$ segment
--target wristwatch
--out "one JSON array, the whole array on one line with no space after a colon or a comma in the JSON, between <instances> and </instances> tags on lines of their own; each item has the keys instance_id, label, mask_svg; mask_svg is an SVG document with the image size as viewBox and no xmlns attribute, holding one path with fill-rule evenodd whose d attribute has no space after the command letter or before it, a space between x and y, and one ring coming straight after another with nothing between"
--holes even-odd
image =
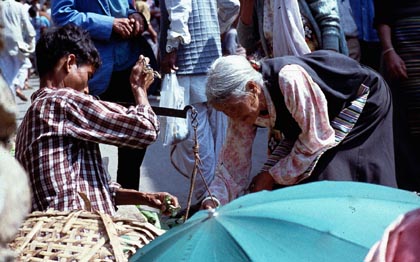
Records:
<instances>
[{"instance_id":1,"label":"wristwatch","mask_svg":"<svg viewBox=\"0 0 420 262\"><path fill-rule=\"evenodd\" d=\"M179 45L181 41L182 40L178 37L173 39L168 39L166 45L166 51L167 53L171 53L177 51Z\"/></svg>"},{"instance_id":2,"label":"wristwatch","mask_svg":"<svg viewBox=\"0 0 420 262\"><path fill-rule=\"evenodd\" d=\"M166 47L166 51L167 53L171 53L178 50L176 49L178 48L168 45Z\"/></svg>"}]
</instances>

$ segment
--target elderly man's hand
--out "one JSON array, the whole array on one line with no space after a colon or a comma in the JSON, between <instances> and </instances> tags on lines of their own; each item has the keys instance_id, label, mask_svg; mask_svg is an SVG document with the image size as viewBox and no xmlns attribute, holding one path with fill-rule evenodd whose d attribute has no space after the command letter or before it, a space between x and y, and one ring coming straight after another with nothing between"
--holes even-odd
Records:
<instances>
[{"instance_id":1,"label":"elderly man's hand","mask_svg":"<svg viewBox=\"0 0 420 262\"><path fill-rule=\"evenodd\" d=\"M220 203L218 199L214 197L207 197L202 201L200 209L214 209L220 206Z\"/></svg>"},{"instance_id":2,"label":"elderly man's hand","mask_svg":"<svg viewBox=\"0 0 420 262\"><path fill-rule=\"evenodd\" d=\"M271 175L267 172L262 172L254 177L249 187L249 190L251 193L260 191L265 190L272 190L274 185L275 181Z\"/></svg>"}]
</instances>

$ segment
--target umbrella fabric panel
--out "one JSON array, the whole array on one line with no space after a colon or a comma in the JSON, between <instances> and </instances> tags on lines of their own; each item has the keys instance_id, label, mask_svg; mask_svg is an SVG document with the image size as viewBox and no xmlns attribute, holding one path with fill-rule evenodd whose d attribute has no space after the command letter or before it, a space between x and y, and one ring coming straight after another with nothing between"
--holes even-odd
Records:
<instances>
[{"instance_id":1,"label":"umbrella fabric panel","mask_svg":"<svg viewBox=\"0 0 420 262\"><path fill-rule=\"evenodd\" d=\"M194 216L195 223L188 222L189 227L179 226L172 229L173 234L163 235L159 240L162 244L157 248L150 247L138 250L136 255L141 256L141 261L196 261L196 258L203 258L203 261L250 261L245 252L235 241L217 220L208 220L204 228L201 224L208 216L206 212L200 211L201 216ZM137 261L134 256L130 261ZM201 247L207 247L205 250ZM201 220L196 218L201 217ZM174 252L175 249L179 252Z\"/></svg>"},{"instance_id":2,"label":"umbrella fabric panel","mask_svg":"<svg viewBox=\"0 0 420 262\"><path fill-rule=\"evenodd\" d=\"M410 205L394 205L391 209L389 202L382 200L376 201L369 199L362 201L354 201L354 199L345 197L338 199L318 199L319 203L315 206L312 201L316 201L317 199L312 200L304 199L272 202L246 207L239 208L225 212L219 211L225 217L232 217L236 216L241 218L248 217L254 219L256 224L261 224L256 219L266 217L268 212L279 220L279 224L288 222L292 222L298 225L305 226L311 229L326 232L339 238L350 239L357 245L366 246L370 246L374 244L380 236L376 232L382 233L386 226L392 222L395 217L409 210L419 207L419 203ZM260 210L267 210L266 212Z\"/></svg>"},{"instance_id":3,"label":"umbrella fabric panel","mask_svg":"<svg viewBox=\"0 0 420 262\"><path fill-rule=\"evenodd\" d=\"M250 259L245 261L336 261L347 262L362 261L365 253L369 250L367 248L337 237L331 237L330 232L326 231L318 230L300 224L296 224L286 220L279 220L273 221L267 218L260 218L257 222L259 226L255 225L255 217L237 217L234 219L223 219L223 224L227 231L229 231L233 238L237 239L243 249L246 250Z\"/></svg>"},{"instance_id":4,"label":"umbrella fabric panel","mask_svg":"<svg viewBox=\"0 0 420 262\"><path fill-rule=\"evenodd\" d=\"M213 212L207 211L199 211L184 224L168 231L138 251L130 261L292 261L314 261L332 262L341 261L362 261L369 249L381 236L386 227L399 215L420 207L420 199L415 193L388 187L356 182L323 181L294 186L270 192L261 192L247 195L239 198Z\"/></svg>"}]
</instances>

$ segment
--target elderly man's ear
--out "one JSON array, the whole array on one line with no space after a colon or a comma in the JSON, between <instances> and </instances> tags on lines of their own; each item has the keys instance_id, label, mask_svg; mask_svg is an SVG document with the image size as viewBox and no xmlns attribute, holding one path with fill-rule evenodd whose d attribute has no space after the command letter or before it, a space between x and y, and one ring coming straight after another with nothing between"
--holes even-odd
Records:
<instances>
[{"instance_id":1,"label":"elderly man's ear","mask_svg":"<svg viewBox=\"0 0 420 262\"><path fill-rule=\"evenodd\" d=\"M246 85L246 90L253 93L257 95L261 92L261 88L257 83L253 81L249 81Z\"/></svg>"}]
</instances>

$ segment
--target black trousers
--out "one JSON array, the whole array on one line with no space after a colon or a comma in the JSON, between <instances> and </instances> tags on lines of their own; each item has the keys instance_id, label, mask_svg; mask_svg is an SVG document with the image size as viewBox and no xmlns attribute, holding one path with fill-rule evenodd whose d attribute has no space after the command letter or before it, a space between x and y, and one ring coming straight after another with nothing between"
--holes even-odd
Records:
<instances>
[{"instance_id":1,"label":"black trousers","mask_svg":"<svg viewBox=\"0 0 420 262\"><path fill-rule=\"evenodd\" d=\"M140 181L140 167L143 161L145 155L146 149L136 149L124 147L118 147L118 154L117 181L124 188L138 190ZM113 102L134 103L134 98L132 93L129 79L132 67L122 71L117 71L112 73L111 80L108 88L104 93L100 95L101 100Z\"/></svg>"}]
</instances>

